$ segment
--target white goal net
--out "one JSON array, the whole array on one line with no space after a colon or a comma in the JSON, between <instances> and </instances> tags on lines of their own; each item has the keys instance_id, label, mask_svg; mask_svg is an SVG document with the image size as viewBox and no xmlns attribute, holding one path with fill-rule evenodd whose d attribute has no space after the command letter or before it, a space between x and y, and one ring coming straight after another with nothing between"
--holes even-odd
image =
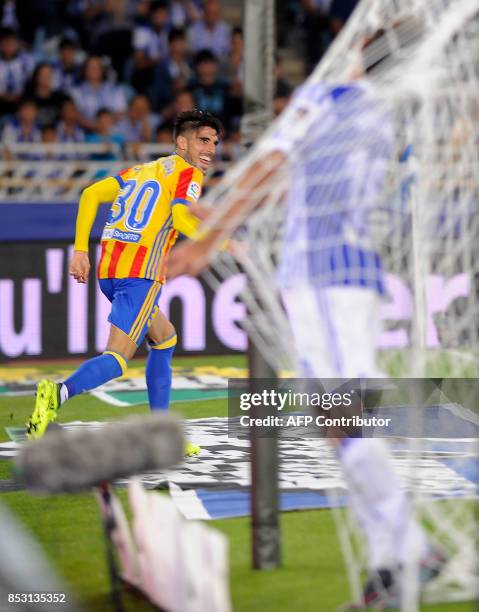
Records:
<instances>
[{"instance_id":1,"label":"white goal net","mask_svg":"<svg viewBox=\"0 0 479 612\"><path fill-rule=\"evenodd\" d=\"M356 78L362 61L370 69L362 81L371 86L373 102L362 103L354 90L343 95L336 104L337 123L328 135L328 111L323 123L312 109L302 120L293 104L272 126L258 144L206 199L217 205L243 195L244 183L238 179L247 167L254 168L274 144L276 133L288 133L293 144L287 164L268 181L272 167L262 165L263 182L249 198L249 215L243 208L241 234L248 239L248 253L239 269L226 257L215 267L220 276L246 270L256 287L244 296L250 314L245 324L269 361L279 370L292 367L288 321L279 297L282 265L292 248L302 255L315 249L320 260L332 256L337 273L332 283L362 274L360 257L345 265L332 250L346 240L356 248L379 252L386 275L388 300L384 312L386 332L382 345L401 350L400 363L412 363L407 350L415 347L416 359L412 368L400 370L402 375L423 373L445 375L445 363L457 375L476 373L478 339L478 284L479 224L478 206L479 116L479 37L478 4L476 0L366 0L360 3L347 25L307 83L314 97L314 84L345 84ZM319 282L325 263L309 261L290 270ZM308 191L317 190L316 205L309 205L308 210L291 210L291 200L304 198ZM382 146L385 151L375 155L371 169L367 155ZM376 179L383 185L381 190L370 189ZM288 228L294 214L297 232ZM295 194L288 204L285 191ZM356 197L343 193L357 189ZM344 177L351 185L341 186Z\"/></svg>"},{"instance_id":2,"label":"white goal net","mask_svg":"<svg viewBox=\"0 0 479 612\"><path fill-rule=\"evenodd\" d=\"M479 323L479 0L363 0L320 64L287 109L237 167L231 170L206 199L219 206L218 214L248 245L238 263L223 254L214 265L214 274L223 278L244 272L249 279L243 297L249 313L244 324L258 348L276 371L296 369L302 355L295 355L293 337L282 296L290 289L294 292L300 280L320 288L347 285L373 288L384 295L382 349L382 368L394 376L474 376L477 371ZM415 494L418 511L425 516L429 530L451 557L451 571L428 596L437 600L457 600L477 596L477 440L444 441L443 453L462 465L474 460L476 485L456 492L469 498L439 501L422 485ZM362 570L363 557L354 545L355 533L345 515L340 522L353 591ZM417 460L416 480L434 452L431 441L414 441L409 450ZM467 416L477 426L477 409ZM229 216L224 216L225 207L232 206Z\"/></svg>"}]
</instances>

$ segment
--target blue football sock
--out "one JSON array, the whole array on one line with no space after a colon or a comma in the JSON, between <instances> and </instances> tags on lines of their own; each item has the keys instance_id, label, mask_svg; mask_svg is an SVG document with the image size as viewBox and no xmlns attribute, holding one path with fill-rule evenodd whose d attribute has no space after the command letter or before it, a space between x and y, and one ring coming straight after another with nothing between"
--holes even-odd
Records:
<instances>
[{"instance_id":1,"label":"blue football sock","mask_svg":"<svg viewBox=\"0 0 479 612\"><path fill-rule=\"evenodd\" d=\"M172 380L172 370L171 363L176 344L176 336L158 345L152 347L146 363L146 379L150 408L152 410L167 410L169 405Z\"/></svg>"},{"instance_id":2,"label":"blue football sock","mask_svg":"<svg viewBox=\"0 0 479 612\"><path fill-rule=\"evenodd\" d=\"M93 358L83 363L64 383L68 390L68 397L69 399L76 395L99 386L107 382L112 379L119 377L126 369L126 361L119 355L108 352Z\"/></svg>"}]
</instances>

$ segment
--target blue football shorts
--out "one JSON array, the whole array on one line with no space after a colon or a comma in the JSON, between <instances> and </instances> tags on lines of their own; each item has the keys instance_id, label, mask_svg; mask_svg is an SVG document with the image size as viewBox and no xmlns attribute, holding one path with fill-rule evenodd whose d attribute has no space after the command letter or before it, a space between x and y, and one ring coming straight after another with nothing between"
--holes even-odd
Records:
<instances>
[{"instance_id":1,"label":"blue football shorts","mask_svg":"<svg viewBox=\"0 0 479 612\"><path fill-rule=\"evenodd\" d=\"M123 331L138 347L141 343L159 309L158 302L161 293L162 283L148 279L132 278L116 279L99 279L99 285L102 292L112 304L111 312L108 318L109 322Z\"/></svg>"}]
</instances>

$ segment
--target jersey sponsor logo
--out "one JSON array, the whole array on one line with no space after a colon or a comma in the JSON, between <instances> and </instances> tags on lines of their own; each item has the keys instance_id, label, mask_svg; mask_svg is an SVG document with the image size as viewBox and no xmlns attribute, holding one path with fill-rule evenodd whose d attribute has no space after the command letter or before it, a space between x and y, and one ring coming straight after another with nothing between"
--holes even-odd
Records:
<instances>
[{"instance_id":1,"label":"jersey sponsor logo","mask_svg":"<svg viewBox=\"0 0 479 612\"><path fill-rule=\"evenodd\" d=\"M125 232L118 229L114 229L111 238L125 242L135 243L139 241L141 237L141 234L133 232Z\"/></svg>"},{"instance_id":2,"label":"jersey sponsor logo","mask_svg":"<svg viewBox=\"0 0 479 612\"><path fill-rule=\"evenodd\" d=\"M160 161L164 169L165 175L168 175L174 172L175 168L175 161L170 158L166 158Z\"/></svg>"},{"instance_id":3,"label":"jersey sponsor logo","mask_svg":"<svg viewBox=\"0 0 479 612\"><path fill-rule=\"evenodd\" d=\"M113 228L105 228L103 231L101 240L107 240L112 239L113 233Z\"/></svg>"},{"instance_id":4,"label":"jersey sponsor logo","mask_svg":"<svg viewBox=\"0 0 479 612\"><path fill-rule=\"evenodd\" d=\"M188 188L187 193L186 195L196 201L199 197L201 193L201 186L196 182L191 182Z\"/></svg>"},{"instance_id":5,"label":"jersey sponsor logo","mask_svg":"<svg viewBox=\"0 0 479 612\"><path fill-rule=\"evenodd\" d=\"M135 166L127 168L119 172L118 176L122 178L126 175L131 172L137 173L141 170L141 166Z\"/></svg>"}]
</instances>

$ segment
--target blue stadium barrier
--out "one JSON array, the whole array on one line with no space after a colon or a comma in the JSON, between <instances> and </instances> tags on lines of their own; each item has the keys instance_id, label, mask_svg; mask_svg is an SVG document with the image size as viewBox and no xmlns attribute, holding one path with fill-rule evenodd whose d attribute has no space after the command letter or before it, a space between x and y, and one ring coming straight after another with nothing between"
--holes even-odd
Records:
<instances>
[{"instance_id":1,"label":"blue stadium barrier","mask_svg":"<svg viewBox=\"0 0 479 612\"><path fill-rule=\"evenodd\" d=\"M73 241L75 236L75 227L78 203L28 203L16 202L14 203L0 203L0 212L2 222L0 226L0 242L25 242L47 240L64 240ZM91 234L92 239L99 239L110 208L110 204L101 204Z\"/></svg>"}]
</instances>

